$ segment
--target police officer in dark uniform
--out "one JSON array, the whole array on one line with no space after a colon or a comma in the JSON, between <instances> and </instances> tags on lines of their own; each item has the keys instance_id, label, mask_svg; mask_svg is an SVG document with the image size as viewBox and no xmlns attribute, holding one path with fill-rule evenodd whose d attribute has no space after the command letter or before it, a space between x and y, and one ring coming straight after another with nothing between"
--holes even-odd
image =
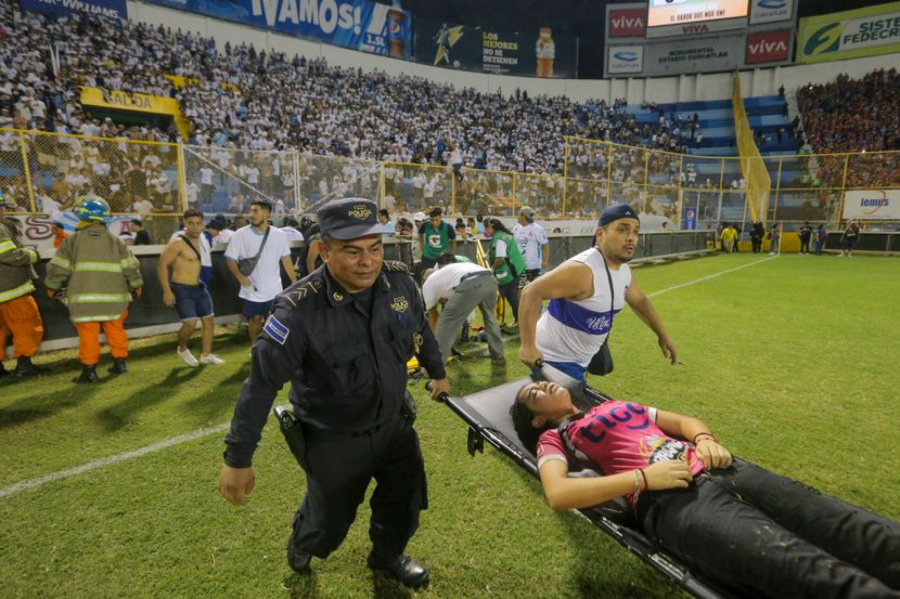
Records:
<instances>
[{"instance_id":1,"label":"police officer in dark uniform","mask_svg":"<svg viewBox=\"0 0 900 599\"><path fill-rule=\"evenodd\" d=\"M378 483L371 500L370 536L373 546L367 564L417 588L428 583L428 570L403 552L417 527L419 512L427 507L424 465L412 419L415 410L406 399L407 361L415 354L435 381L432 398L450 390L438 345L428 325L421 296L403 263L382 260L382 235L388 231L376 221L376 205L368 199L350 198L331 201L318 210L324 264L276 298L273 311L253 349L250 377L243 384L226 441L225 463L219 478L219 492L235 505L244 505L256 481L250 462L276 394L289 379L292 383L289 397L300 438L288 436L290 447L307 476L308 492L294 518L293 531L288 544L288 563L296 572L308 571L312 555L324 559L342 543L373 476Z\"/></svg>"}]
</instances>

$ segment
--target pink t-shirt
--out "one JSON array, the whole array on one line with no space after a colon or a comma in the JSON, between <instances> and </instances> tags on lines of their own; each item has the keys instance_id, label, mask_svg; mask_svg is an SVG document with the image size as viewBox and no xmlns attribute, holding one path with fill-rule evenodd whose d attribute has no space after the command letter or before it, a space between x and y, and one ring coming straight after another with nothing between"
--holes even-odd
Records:
<instances>
[{"instance_id":1,"label":"pink t-shirt","mask_svg":"<svg viewBox=\"0 0 900 599\"><path fill-rule=\"evenodd\" d=\"M670 460L683 460L690 466L693 476L698 474L706 467L696 455L694 446L686 442L674 439L663 432L656 424L656 409L631 402L609 401L593 408L581 418L571 421L566 427L567 435L575 449L582 453L606 475L644 468L658 462ZM569 458L558 430L552 428L541 435L537 448L538 467L549 460L558 459L569 462Z\"/></svg>"}]
</instances>

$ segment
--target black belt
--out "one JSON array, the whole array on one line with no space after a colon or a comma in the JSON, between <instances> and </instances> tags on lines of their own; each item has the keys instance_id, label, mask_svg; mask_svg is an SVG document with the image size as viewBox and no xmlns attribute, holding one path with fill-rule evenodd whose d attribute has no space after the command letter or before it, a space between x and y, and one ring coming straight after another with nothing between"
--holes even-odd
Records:
<instances>
[{"instance_id":1,"label":"black belt","mask_svg":"<svg viewBox=\"0 0 900 599\"><path fill-rule=\"evenodd\" d=\"M473 272L468 273L462 276L458 285L456 286L458 287L467 281L475 278L483 276L492 274L490 271L484 270L483 271Z\"/></svg>"}]
</instances>

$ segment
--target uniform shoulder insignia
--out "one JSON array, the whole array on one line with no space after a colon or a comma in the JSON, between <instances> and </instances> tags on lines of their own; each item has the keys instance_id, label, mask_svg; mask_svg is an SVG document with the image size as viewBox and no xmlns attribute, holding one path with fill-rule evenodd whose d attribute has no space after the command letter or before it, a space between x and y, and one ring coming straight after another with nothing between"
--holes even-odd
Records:
<instances>
[{"instance_id":1,"label":"uniform shoulder insignia","mask_svg":"<svg viewBox=\"0 0 900 599\"><path fill-rule=\"evenodd\" d=\"M281 345L284 345L290 333L290 329L278 320L274 314L269 316L262 330L269 335L272 339Z\"/></svg>"},{"instance_id":2,"label":"uniform shoulder insignia","mask_svg":"<svg viewBox=\"0 0 900 599\"><path fill-rule=\"evenodd\" d=\"M383 263L383 270L387 272L399 272L409 274L410 272L408 265L402 261L384 260Z\"/></svg>"},{"instance_id":3,"label":"uniform shoulder insignia","mask_svg":"<svg viewBox=\"0 0 900 599\"><path fill-rule=\"evenodd\" d=\"M319 291L322 285L322 279L312 279L297 287L289 290L284 294L285 298L295 307L301 302L307 298L316 295Z\"/></svg>"}]
</instances>

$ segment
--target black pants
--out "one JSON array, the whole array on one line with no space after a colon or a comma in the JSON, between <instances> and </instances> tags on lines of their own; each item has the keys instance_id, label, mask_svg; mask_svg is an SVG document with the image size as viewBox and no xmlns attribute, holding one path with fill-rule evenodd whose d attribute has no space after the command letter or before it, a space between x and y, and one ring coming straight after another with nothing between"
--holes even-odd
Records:
<instances>
[{"instance_id":1,"label":"black pants","mask_svg":"<svg viewBox=\"0 0 900 599\"><path fill-rule=\"evenodd\" d=\"M760 253L762 246L762 237L751 237L752 251L754 253Z\"/></svg>"},{"instance_id":2,"label":"black pants","mask_svg":"<svg viewBox=\"0 0 900 599\"><path fill-rule=\"evenodd\" d=\"M689 489L646 493L638 502L637 515L648 536L711 579L743 590L752 596L760 593L773 597L809 597L898 598L900 586L900 524L820 494L797 482L743 462L736 462L734 466L696 479Z\"/></svg>"},{"instance_id":3,"label":"black pants","mask_svg":"<svg viewBox=\"0 0 900 599\"><path fill-rule=\"evenodd\" d=\"M518 287L518 279L513 279L513 280L503 285L499 285L498 290L501 297L509 303L513 313L514 320L518 322L518 311L519 301L517 293Z\"/></svg>"},{"instance_id":4,"label":"black pants","mask_svg":"<svg viewBox=\"0 0 900 599\"><path fill-rule=\"evenodd\" d=\"M373 433L349 438L338 438L312 434L307 435L306 470L308 485L307 493L294 518L293 532L290 540L296 552L324 558L340 546L356 516L357 508L361 504L370 481L374 478L377 484L370 502L372 513L369 532L374 551L388 559L402 554L418 526L419 512L427 507L427 495L424 465L416 432L410 423L399 415Z\"/></svg>"},{"instance_id":5,"label":"black pants","mask_svg":"<svg viewBox=\"0 0 900 599\"><path fill-rule=\"evenodd\" d=\"M800 240L800 253L809 253L810 251L810 242L809 238L805 239L801 237Z\"/></svg>"}]
</instances>

